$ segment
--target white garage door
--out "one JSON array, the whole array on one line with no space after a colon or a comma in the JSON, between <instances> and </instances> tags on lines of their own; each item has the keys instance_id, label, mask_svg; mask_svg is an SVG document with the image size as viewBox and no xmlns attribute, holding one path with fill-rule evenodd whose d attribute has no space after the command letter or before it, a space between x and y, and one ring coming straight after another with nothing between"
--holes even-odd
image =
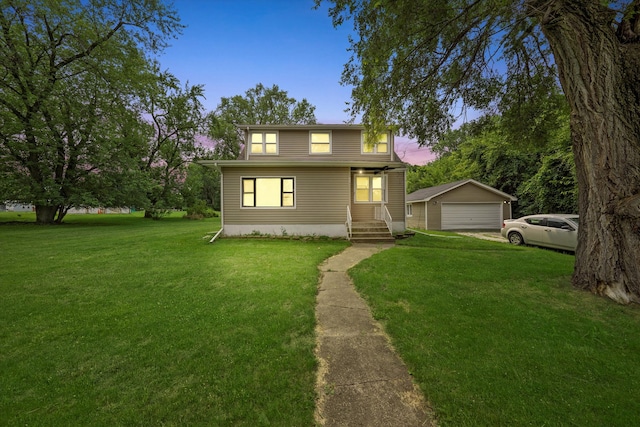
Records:
<instances>
[{"instance_id":1,"label":"white garage door","mask_svg":"<svg viewBox=\"0 0 640 427\"><path fill-rule=\"evenodd\" d=\"M441 226L443 230L476 229L500 229L502 220L501 215L502 203L443 203L441 213Z\"/></svg>"}]
</instances>

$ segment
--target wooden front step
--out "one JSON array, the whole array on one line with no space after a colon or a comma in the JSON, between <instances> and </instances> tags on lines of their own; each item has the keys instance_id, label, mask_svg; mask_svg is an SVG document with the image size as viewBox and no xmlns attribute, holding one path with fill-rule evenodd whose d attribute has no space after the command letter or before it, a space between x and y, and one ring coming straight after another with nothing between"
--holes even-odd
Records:
<instances>
[{"instance_id":1,"label":"wooden front step","mask_svg":"<svg viewBox=\"0 0 640 427\"><path fill-rule=\"evenodd\" d=\"M366 222L356 222L352 223L352 235L350 240L355 243L393 243L395 240L386 225L383 221L370 221Z\"/></svg>"}]
</instances>

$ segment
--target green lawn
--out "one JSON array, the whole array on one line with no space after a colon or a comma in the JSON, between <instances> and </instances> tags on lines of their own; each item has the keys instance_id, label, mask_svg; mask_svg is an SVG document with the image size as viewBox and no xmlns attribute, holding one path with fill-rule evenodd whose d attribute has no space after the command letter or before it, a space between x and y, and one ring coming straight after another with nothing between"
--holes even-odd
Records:
<instances>
[{"instance_id":1,"label":"green lawn","mask_svg":"<svg viewBox=\"0 0 640 427\"><path fill-rule=\"evenodd\" d=\"M574 256L539 248L517 247L465 237L456 239L417 235L393 248L364 261L350 271L359 290L369 302L376 318L384 324L396 347L436 412L442 426L516 426L525 425L622 426L637 425L640 420L640 309L636 306L621 306L593 295L575 290L570 285Z\"/></svg>"},{"instance_id":2,"label":"green lawn","mask_svg":"<svg viewBox=\"0 0 640 427\"><path fill-rule=\"evenodd\" d=\"M347 242L319 240L223 239L209 245L204 237L219 228L219 220L187 221L178 215L158 221L143 220L139 215L69 215L64 225L45 227L19 221L33 221L33 214L1 214L0 228L0 425L313 425L315 368L314 347L314 308L319 262L346 247ZM442 426L557 425L596 426L625 426L637 423L640 406L640 308L619 305L570 288L573 256L537 248L518 247L468 238L447 238L418 235L357 265L350 273L433 406Z\"/></svg>"},{"instance_id":3,"label":"green lawn","mask_svg":"<svg viewBox=\"0 0 640 427\"><path fill-rule=\"evenodd\" d=\"M314 307L319 263L348 245L339 241L302 241L222 239L210 245L204 237L219 228L219 220L187 221L178 215L158 221L144 220L138 215L69 215L62 226L38 226L14 221L33 221L33 214L0 213L0 425L313 425L315 368L314 347Z\"/></svg>"}]
</instances>

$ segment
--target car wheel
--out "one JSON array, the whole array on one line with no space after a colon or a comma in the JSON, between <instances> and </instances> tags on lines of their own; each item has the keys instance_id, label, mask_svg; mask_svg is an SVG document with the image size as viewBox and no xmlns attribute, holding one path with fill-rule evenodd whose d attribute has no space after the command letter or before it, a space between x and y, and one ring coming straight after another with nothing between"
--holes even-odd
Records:
<instances>
[{"instance_id":1,"label":"car wheel","mask_svg":"<svg viewBox=\"0 0 640 427\"><path fill-rule=\"evenodd\" d=\"M508 238L509 236L509 242L514 245L520 245L524 244L524 240L521 234L517 232L510 232Z\"/></svg>"}]
</instances>

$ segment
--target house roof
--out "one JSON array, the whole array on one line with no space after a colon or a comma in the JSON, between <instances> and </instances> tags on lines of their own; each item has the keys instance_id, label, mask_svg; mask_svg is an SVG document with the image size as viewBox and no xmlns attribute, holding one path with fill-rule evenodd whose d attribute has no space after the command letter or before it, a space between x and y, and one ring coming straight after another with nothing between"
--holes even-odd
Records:
<instances>
[{"instance_id":1,"label":"house roof","mask_svg":"<svg viewBox=\"0 0 640 427\"><path fill-rule=\"evenodd\" d=\"M284 125L270 124L266 125L256 124L235 124L236 128L243 130L252 130L250 129L258 130L262 129L266 130L277 129L281 129L285 130L290 129L296 129L309 130L318 129L329 130L334 129L336 130L341 129L364 130L367 128L362 124L352 123L316 123L314 124L298 124ZM396 127L392 126L386 126L386 129L391 131L395 134Z\"/></svg>"},{"instance_id":2,"label":"house roof","mask_svg":"<svg viewBox=\"0 0 640 427\"><path fill-rule=\"evenodd\" d=\"M516 197L500 191L490 186L481 183L472 179L466 179L453 182L432 187L421 189L411 193L406 196L406 202L417 202L428 201L445 193L469 183L477 186L508 199L512 201L517 201Z\"/></svg>"},{"instance_id":3,"label":"house roof","mask_svg":"<svg viewBox=\"0 0 640 427\"><path fill-rule=\"evenodd\" d=\"M259 130L263 129L268 130L297 130L295 129L310 130L318 129L327 130L338 130L342 129L357 130L363 130L365 129L364 125L358 124L347 124L343 123L341 124L293 124L289 125L267 124L237 124L236 127L242 130Z\"/></svg>"}]
</instances>

